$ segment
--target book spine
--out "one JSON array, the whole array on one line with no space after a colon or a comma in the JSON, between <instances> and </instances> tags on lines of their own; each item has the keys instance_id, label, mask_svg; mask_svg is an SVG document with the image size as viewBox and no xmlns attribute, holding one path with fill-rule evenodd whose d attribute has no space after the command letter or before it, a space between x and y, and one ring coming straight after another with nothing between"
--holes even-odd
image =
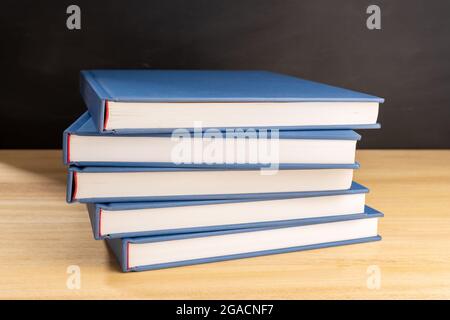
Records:
<instances>
[{"instance_id":1,"label":"book spine","mask_svg":"<svg viewBox=\"0 0 450 320\"><path fill-rule=\"evenodd\" d=\"M69 169L67 178L66 197L66 202L71 203L79 200L76 199L77 187L77 172L70 170Z\"/></svg>"},{"instance_id":2,"label":"book spine","mask_svg":"<svg viewBox=\"0 0 450 320\"><path fill-rule=\"evenodd\" d=\"M69 133L66 131L64 131L63 136L63 161L64 165L69 165L70 163L70 133Z\"/></svg>"},{"instance_id":3,"label":"book spine","mask_svg":"<svg viewBox=\"0 0 450 320\"><path fill-rule=\"evenodd\" d=\"M105 126L105 107L109 98L109 96L91 73L87 71L82 71L80 77L80 91L86 105L90 114L93 119L99 133L103 133Z\"/></svg>"},{"instance_id":4,"label":"book spine","mask_svg":"<svg viewBox=\"0 0 450 320\"><path fill-rule=\"evenodd\" d=\"M89 215L90 220L93 234L95 240L102 240L106 238L106 237L102 235L101 230L101 220L102 208L97 205L97 204L93 203L90 203L86 204Z\"/></svg>"},{"instance_id":5,"label":"book spine","mask_svg":"<svg viewBox=\"0 0 450 320\"><path fill-rule=\"evenodd\" d=\"M123 272L127 272L132 271L129 267L129 253L128 255L129 247L129 239L123 238L125 239L106 239L106 241L111 250L114 254Z\"/></svg>"}]
</instances>

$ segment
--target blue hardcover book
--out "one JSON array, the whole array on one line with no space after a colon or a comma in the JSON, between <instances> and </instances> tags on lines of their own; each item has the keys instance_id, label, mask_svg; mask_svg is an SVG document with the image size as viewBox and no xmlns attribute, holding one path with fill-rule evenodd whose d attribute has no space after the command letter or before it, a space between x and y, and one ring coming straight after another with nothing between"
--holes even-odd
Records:
<instances>
[{"instance_id":1,"label":"blue hardcover book","mask_svg":"<svg viewBox=\"0 0 450 320\"><path fill-rule=\"evenodd\" d=\"M307 191L345 190L351 187L353 172L360 165L355 164L292 164L282 165L274 169L247 166L228 168L184 168L166 167L162 168L150 167L69 167L67 183L67 202L77 201L87 203L112 202L189 200L212 200L244 198L261 198Z\"/></svg>"},{"instance_id":2,"label":"blue hardcover book","mask_svg":"<svg viewBox=\"0 0 450 320\"><path fill-rule=\"evenodd\" d=\"M309 192L301 192L287 196L281 196L263 199L244 199L146 202L114 203L91 203L87 205L95 239L117 238L213 231L283 225L297 223L311 224L317 221L321 221L326 217L330 222L345 216L351 218L365 212L365 195L368 189L354 182L349 190Z\"/></svg>"},{"instance_id":3,"label":"blue hardcover book","mask_svg":"<svg viewBox=\"0 0 450 320\"><path fill-rule=\"evenodd\" d=\"M303 222L259 228L235 229L231 230L130 238L112 239L106 239L108 244L116 256L123 272L140 271L182 266L274 254L352 244L380 240L381 238L378 234L378 220L383 214L367 206L365 213L351 216L344 216L331 220L324 218L308 225Z\"/></svg>"},{"instance_id":4,"label":"blue hardcover book","mask_svg":"<svg viewBox=\"0 0 450 320\"><path fill-rule=\"evenodd\" d=\"M93 118L98 132L171 132L177 128L191 129L198 127L203 128L277 128L289 130L298 129L347 129L378 128L377 120L379 103L384 102L382 98L294 77L265 71L244 71L130 70L81 70L81 94Z\"/></svg>"},{"instance_id":5,"label":"blue hardcover book","mask_svg":"<svg viewBox=\"0 0 450 320\"><path fill-rule=\"evenodd\" d=\"M236 164L259 164L263 165L303 163L308 164L351 164L355 162L356 143L361 137L354 131L348 130L296 131L248 130L243 129L209 132L151 133L119 134L98 133L94 122L87 111L69 127L64 131L63 140L63 154L65 164L81 166L148 166L161 167L172 166L195 167L232 167Z\"/></svg>"}]
</instances>

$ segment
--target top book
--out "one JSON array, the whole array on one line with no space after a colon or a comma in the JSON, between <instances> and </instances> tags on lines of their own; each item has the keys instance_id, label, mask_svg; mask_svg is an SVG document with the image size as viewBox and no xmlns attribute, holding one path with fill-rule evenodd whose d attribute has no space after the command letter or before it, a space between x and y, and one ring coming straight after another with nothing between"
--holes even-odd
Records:
<instances>
[{"instance_id":1,"label":"top book","mask_svg":"<svg viewBox=\"0 0 450 320\"><path fill-rule=\"evenodd\" d=\"M81 70L81 93L99 132L120 133L153 132L171 132L175 129L241 128L277 128L281 130L320 129L349 129L378 128L377 120L379 103L384 102L382 98L294 77L265 71L225 71L151 70Z\"/></svg>"}]
</instances>

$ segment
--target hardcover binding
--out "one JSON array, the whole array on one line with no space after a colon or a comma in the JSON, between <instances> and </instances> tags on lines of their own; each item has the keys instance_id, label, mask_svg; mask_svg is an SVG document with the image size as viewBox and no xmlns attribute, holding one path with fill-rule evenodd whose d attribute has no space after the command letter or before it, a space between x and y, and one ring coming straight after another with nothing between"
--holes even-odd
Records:
<instances>
[{"instance_id":1,"label":"hardcover binding","mask_svg":"<svg viewBox=\"0 0 450 320\"><path fill-rule=\"evenodd\" d=\"M223 230L251 228L270 226L279 226L288 225L296 223L312 224L324 222L332 222L343 217L347 217L348 221L359 216L354 214L335 216L321 217L301 219L284 220L235 224L209 226L160 230L110 234L102 234L101 229L101 217L103 208L109 211L124 210L130 210L150 208L161 208L185 206L191 206L232 203L256 201L263 201L281 199L313 197L319 197L337 195L368 193L368 189L354 182L351 189L347 190L309 192L300 192L295 195L289 196L280 195L274 198L214 200L178 201L122 203L88 203L87 206L92 227L93 235L96 240L110 239L130 237L153 236L180 233L186 233L205 232ZM371 213L372 208L365 206L365 213Z\"/></svg>"},{"instance_id":2,"label":"hardcover binding","mask_svg":"<svg viewBox=\"0 0 450 320\"><path fill-rule=\"evenodd\" d=\"M198 168L149 167L84 167L70 166L68 170L67 189L66 199L68 203L76 201L83 203L104 203L115 202L148 201L203 200L244 199L264 199L282 196L290 196L298 194L300 192L284 192L262 193L228 194L181 195L157 196L120 197L94 198L89 198L77 199L76 194L76 172L124 172L177 171L197 171L201 170L216 171L221 171L229 169L234 170L260 170L262 166L243 166L228 168ZM359 169L359 162L352 164L329 164L331 165L317 164L312 165L306 164L295 164L287 166L280 165L279 169L284 170L305 169L303 170L338 169Z\"/></svg>"},{"instance_id":3,"label":"hardcover binding","mask_svg":"<svg viewBox=\"0 0 450 320\"><path fill-rule=\"evenodd\" d=\"M292 224L280 226L270 226L258 228L237 229L220 231L194 233L186 234L179 234L163 236L145 237L110 239L105 240L115 255L121 267L123 272L151 270L190 265L214 262L274 254L323 248L344 245L382 240L380 236L369 237L356 239L332 242L303 246L290 247L286 248L259 251L205 258L181 261L151 265L141 266L130 268L129 263L129 243L146 243L195 238L247 232L251 232L274 229L293 227L306 224L300 224L292 223ZM358 215L357 219L367 219L384 217L384 215L376 210L368 207L369 213ZM347 217L336 221L344 221L349 219Z\"/></svg>"},{"instance_id":4,"label":"hardcover binding","mask_svg":"<svg viewBox=\"0 0 450 320\"><path fill-rule=\"evenodd\" d=\"M107 101L151 102L253 102L326 101L366 101L382 103L384 99L366 94L327 85L289 76L263 71L203 71L193 70L189 71L159 70L86 70L80 72L80 88L81 94L96 124L97 132L115 132L115 130L106 130L106 110ZM380 125L355 126L351 125L341 126L314 126L284 127L283 130L289 130L300 129L304 130L315 129L355 129L376 128ZM131 130L125 129L123 133L134 132L170 132L174 129L160 129L144 128L140 130ZM150 84L158 84L158 90L149 90ZM128 90L127 81L133 82L133 90ZM178 84L181 89L174 92L172 88ZM116 93L119 82L121 91ZM114 80L109 82L109 78ZM269 92L268 88L273 88Z\"/></svg>"},{"instance_id":5,"label":"hardcover binding","mask_svg":"<svg viewBox=\"0 0 450 320\"><path fill-rule=\"evenodd\" d=\"M63 132L63 159L65 165L86 166L138 166L161 167L179 167L194 168L198 167L203 168L209 167L214 168L235 168L241 166L232 164L175 164L168 162L106 162L102 161L98 162L90 161L71 161L70 154L70 139L71 135L84 136L111 136L111 133L98 133L89 112L86 112L81 116ZM279 139L339 140L347 140L358 141L362 138L359 134L351 130L308 130L304 131L279 131ZM130 132L127 134L117 131L113 136L125 136L166 137L170 140L171 132L161 132L157 133L143 132Z\"/></svg>"}]
</instances>

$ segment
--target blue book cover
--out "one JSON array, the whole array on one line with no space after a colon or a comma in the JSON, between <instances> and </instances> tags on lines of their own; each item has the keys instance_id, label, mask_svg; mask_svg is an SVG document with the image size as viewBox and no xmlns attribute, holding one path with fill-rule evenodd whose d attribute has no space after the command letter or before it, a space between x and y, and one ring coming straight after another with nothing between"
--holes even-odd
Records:
<instances>
[{"instance_id":1,"label":"blue book cover","mask_svg":"<svg viewBox=\"0 0 450 320\"><path fill-rule=\"evenodd\" d=\"M175 267L237 259L267 255L323 248L344 245L368 242L381 240L380 235L373 235L357 238L327 242L296 246L281 247L274 249L235 253L223 255L218 254L200 258L141 265L134 266L130 264L130 247L134 244L143 244L160 243L159 249L163 251L164 242L170 242L187 239L197 239L201 238L206 240L210 237L219 237L224 235L243 234L250 235L255 232L280 229L288 231L291 228L339 222L356 221L379 218L385 216L380 212L367 206L365 213L336 218L331 221L329 218L313 221L310 225L301 220L290 224L269 226L257 228L248 228L206 232L165 235L145 237L137 237L113 239L106 239L107 243L116 257L123 272L151 270L166 268ZM222 241L220 246L225 248L230 245L226 241ZM279 238L280 243L283 239Z\"/></svg>"},{"instance_id":2,"label":"blue book cover","mask_svg":"<svg viewBox=\"0 0 450 320\"><path fill-rule=\"evenodd\" d=\"M171 133L149 133L139 132L124 134L108 132L99 133L92 118L87 111L71 125L63 132L63 160L65 165L88 166L147 166L158 167L173 166L196 167L233 167L233 165L211 164L175 164L168 162L104 162L82 161L72 161L70 155L70 141L72 135L83 136L98 136L147 137L160 137L171 138ZM350 130L308 130L304 131L280 131L277 138L282 139L327 140L348 140L359 141L362 137L354 131ZM148 148L152 148L152 145L148 145ZM270 139L270 135L267 137Z\"/></svg>"},{"instance_id":3,"label":"blue book cover","mask_svg":"<svg viewBox=\"0 0 450 320\"><path fill-rule=\"evenodd\" d=\"M351 188L347 190L341 190L321 191L292 193L288 195L281 194L263 198L252 199L248 198L234 199L208 200L178 201L131 202L107 203L88 203L87 207L90 219L94 237L97 240L109 238L119 238L143 236L149 236L169 234L215 231L224 230L282 225L296 223L312 224L316 221L322 221L323 218L310 218L272 221L249 223L218 225L214 225L202 227L184 228L160 230L148 230L140 232L106 234L102 234L101 227L102 211L121 211L145 209L176 207L205 206L219 204L259 201L299 198L320 197L343 195L366 193L370 191L365 187L353 181ZM329 216L329 222L334 221L333 219L340 219L339 216ZM185 209L189 212L189 208Z\"/></svg>"},{"instance_id":4,"label":"blue book cover","mask_svg":"<svg viewBox=\"0 0 450 320\"><path fill-rule=\"evenodd\" d=\"M108 118L108 101L113 102L256 102L371 102L382 103L384 99L366 94L289 76L266 71L246 71L152 70L86 70L81 72L80 88L82 96L93 119L98 132L108 131L105 125ZM355 124L351 125L322 126L318 125L287 126L281 129L349 129L378 128L379 124L368 124L362 125ZM170 131L174 129L141 128L145 131L152 132Z\"/></svg>"},{"instance_id":5,"label":"blue book cover","mask_svg":"<svg viewBox=\"0 0 450 320\"><path fill-rule=\"evenodd\" d=\"M144 196L122 197L92 198L80 198L76 196L78 187L77 178L77 174L81 172L94 173L109 173L132 172L167 172L200 171L248 171L261 170L262 167L257 165L253 166L248 165L236 166L234 165L229 168L194 168L172 167L120 167L116 166L108 167L84 167L70 166L68 172L66 194L66 201L69 203L75 201L83 203L118 202L148 201L199 200L247 199L270 198L274 196L288 196L292 194L296 194L299 192L278 192L256 193L211 194L200 194L194 195L190 194L159 196ZM359 163L352 164L280 164L278 170L310 170L333 169L359 169ZM350 185L346 189L350 188Z\"/></svg>"}]
</instances>

